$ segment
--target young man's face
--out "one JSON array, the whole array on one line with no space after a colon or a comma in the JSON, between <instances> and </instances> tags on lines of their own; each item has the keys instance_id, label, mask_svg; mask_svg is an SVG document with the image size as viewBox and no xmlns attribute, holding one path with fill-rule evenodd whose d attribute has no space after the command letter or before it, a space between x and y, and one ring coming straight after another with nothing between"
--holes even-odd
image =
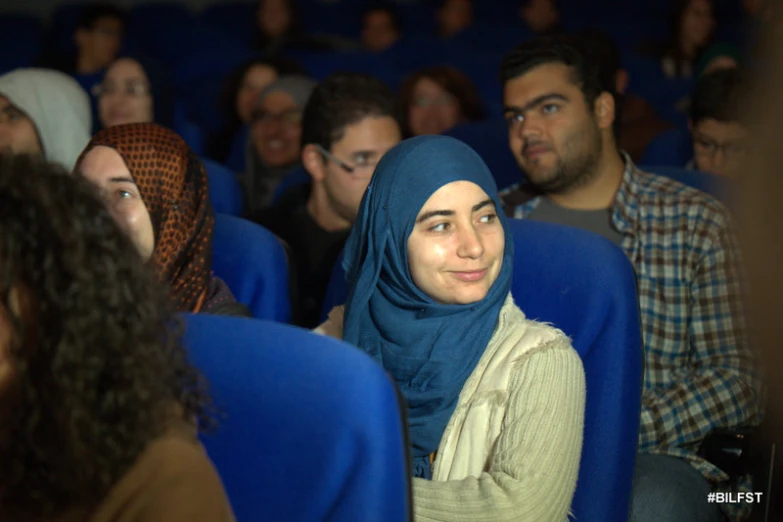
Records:
<instances>
[{"instance_id":1,"label":"young man's face","mask_svg":"<svg viewBox=\"0 0 783 522\"><path fill-rule=\"evenodd\" d=\"M706 119L693 124L691 132L694 149L694 158L695 166L698 170L730 178L736 178L743 165L746 154L748 131L742 124L735 122L722 122L712 119Z\"/></svg>"},{"instance_id":2,"label":"young man's face","mask_svg":"<svg viewBox=\"0 0 783 522\"><path fill-rule=\"evenodd\" d=\"M32 121L26 114L16 107L5 97L0 94L0 155L7 154L44 154L35 126Z\"/></svg>"},{"instance_id":3,"label":"young man's face","mask_svg":"<svg viewBox=\"0 0 783 522\"><path fill-rule=\"evenodd\" d=\"M335 213L352 224L356 218L362 198L369 184L377 164L385 153L401 141L401 130L396 120L390 116L370 116L345 127L342 138L332 144L329 154L316 164L318 171L314 177L322 179L327 196ZM354 171L349 173L344 166L348 167Z\"/></svg>"},{"instance_id":4,"label":"young man's face","mask_svg":"<svg viewBox=\"0 0 783 522\"><path fill-rule=\"evenodd\" d=\"M564 64L553 63L538 66L518 77L507 81L504 87L504 110L509 129L509 144L519 166L526 174L528 181L546 193L565 193L592 175L602 151L601 126L596 118L595 109L589 106L580 88L573 80L570 68ZM610 120L601 125L611 125Z\"/></svg>"}]
</instances>

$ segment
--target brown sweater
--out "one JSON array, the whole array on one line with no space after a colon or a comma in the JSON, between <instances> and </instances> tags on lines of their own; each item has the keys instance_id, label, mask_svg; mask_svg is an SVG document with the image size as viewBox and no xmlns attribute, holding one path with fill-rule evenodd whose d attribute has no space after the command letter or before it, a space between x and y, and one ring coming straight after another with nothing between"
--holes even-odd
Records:
<instances>
[{"instance_id":1,"label":"brown sweater","mask_svg":"<svg viewBox=\"0 0 783 522\"><path fill-rule=\"evenodd\" d=\"M184 428L172 430L149 445L126 475L113 487L106 498L97 509L73 511L51 522L234 522L234 516L217 472L199 441Z\"/></svg>"}]
</instances>

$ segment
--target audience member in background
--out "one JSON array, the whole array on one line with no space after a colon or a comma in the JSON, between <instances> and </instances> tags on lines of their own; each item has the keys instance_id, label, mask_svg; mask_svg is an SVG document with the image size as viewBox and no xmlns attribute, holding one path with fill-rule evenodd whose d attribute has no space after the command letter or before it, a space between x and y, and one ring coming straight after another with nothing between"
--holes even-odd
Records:
<instances>
[{"instance_id":1,"label":"audience member in background","mask_svg":"<svg viewBox=\"0 0 783 522\"><path fill-rule=\"evenodd\" d=\"M143 259L151 262L162 281L167 283L170 295L177 311L229 315L250 316L248 309L236 301L225 283L211 272L212 247L215 219L208 195L207 175L201 162L180 137L171 131L152 123L136 123L109 127L95 135L77 162L76 173L86 178L99 187L110 213L133 241Z\"/></svg>"},{"instance_id":2,"label":"audience member in background","mask_svg":"<svg viewBox=\"0 0 783 522\"><path fill-rule=\"evenodd\" d=\"M441 0L439 8L436 16L439 36L444 39L449 39L465 30L474 23L473 0Z\"/></svg>"},{"instance_id":3,"label":"audience member in background","mask_svg":"<svg viewBox=\"0 0 783 522\"><path fill-rule=\"evenodd\" d=\"M242 65L227 78L222 89L220 97L220 104L224 119L224 123L220 132L211 138L209 146L210 157L221 161L225 160L233 143L243 126L250 124L255 106L262 91L281 76L299 74L304 74L303 69L296 63L281 57L255 58Z\"/></svg>"},{"instance_id":4,"label":"audience member in background","mask_svg":"<svg viewBox=\"0 0 783 522\"><path fill-rule=\"evenodd\" d=\"M257 11L258 40L257 45L258 50L269 52L276 52L282 50L290 39L300 34L300 25L296 2L292 0L260 0Z\"/></svg>"},{"instance_id":5,"label":"audience member in background","mask_svg":"<svg viewBox=\"0 0 783 522\"><path fill-rule=\"evenodd\" d=\"M362 196L381 157L401 140L401 129L396 115L394 94L384 83L370 76L346 73L330 76L316 88L305 109L302 124L302 164L313 180L310 184L291 188L281 198L278 204L254 216L254 220L271 230L288 244L291 251L298 293L296 305L299 325L312 328L320 321L325 293L334 265L357 214Z\"/></svg>"},{"instance_id":6,"label":"audience member in background","mask_svg":"<svg viewBox=\"0 0 783 522\"><path fill-rule=\"evenodd\" d=\"M43 155L47 160L60 164L71 171L79 154L89 140L92 126L89 99L86 92L70 77L63 73L52 70L30 68L16 70L0 76L0 155L26 153Z\"/></svg>"},{"instance_id":7,"label":"audience member in background","mask_svg":"<svg viewBox=\"0 0 783 522\"><path fill-rule=\"evenodd\" d=\"M710 46L703 52L696 66L696 77L698 78L713 71L721 69L727 69L739 67L742 60L741 50L734 45L727 43L718 43Z\"/></svg>"},{"instance_id":8,"label":"audience member in background","mask_svg":"<svg viewBox=\"0 0 783 522\"><path fill-rule=\"evenodd\" d=\"M400 90L400 102L405 134L411 136L430 134L440 134L463 122L481 120L484 116L484 110L478 92L470 79L457 69L449 66L435 66L418 71L407 78Z\"/></svg>"},{"instance_id":9,"label":"audience member in background","mask_svg":"<svg viewBox=\"0 0 783 522\"><path fill-rule=\"evenodd\" d=\"M268 54L276 54L291 49L320 50L324 51L355 47L355 42L351 42L341 38L325 35L305 35L302 30L297 7L295 0L260 0L257 12L258 38L256 48Z\"/></svg>"},{"instance_id":10,"label":"audience member in background","mask_svg":"<svg viewBox=\"0 0 783 522\"><path fill-rule=\"evenodd\" d=\"M745 113L742 106L744 93L743 73L739 68L717 70L702 77L697 84L691 103L691 116L689 124L693 143L694 157L688 167L730 178L737 178L745 171L747 158L746 154L749 138L749 132L742 120Z\"/></svg>"},{"instance_id":11,"label":"audience member in background","mask_svg":"<svg viewBox=\"0 0 783 522\"><path fill-rule=\"evenodd\" d=\"M554 327L529 320L515 304L510 293L514 255L513 240L502 213L494 180L484 161L471 148L456 139L440 136L422 136L407 140L390 151L380 163L365 196L346 248L344 262L350 287L343 320L337 308L317 331L337 336L367 352L381 363L398 385L407 402L413 473L413 508L418 520L450 522L515 520L566 521L576 484L581 450L585 401L585 379L581 361L567 337Z\"/></svg>"},{"instance_id":12,"label":"audience member in background","mask_svg":"<svg viewBox=\"0 0 783 522\"><path fill-rule=\"evenodd\" d=\"M246 211L250 216L268 206L272 201L275 190L283 178L299 165L301 149L302 121L302 112L315 86L315 82L304 76L292 75L282 77L265 88L259 97L252 118L251 129L247 147L246 172L240 176L246 195Z\"/></svg>"},{"instance_id":13,"label":"audience member in background","mask_svg":"<svg viewBox=\"0 0 783 522\"><path fill-rule=\"evenodd\" d=\"M519 11L522 20L527 28L535 35L542 35L552 33L558 31L560 27L560 13L557 5L556 0L524 0Z\"/></svg>"},{"instance_id":14,"label":"audience member in background","mask_svg":"<svg viewBox=\"0 0 783 522\"><path fill-rule=\"evenodd\" d=\"M636 270L646 358L639 446L632 502L632 521L723 521L722 506L731 517L742 506L707 504L703 499L713 489L729 490L728 474L695 453L710 430L758 425L762 414L758 382L743 323L737 247L729 214L721 204L705 194L670 179L638 170L627 156L619 152L613 130L615 102L600 80L600 68L589 61L589 54L567 37L535 39L512 50L503 60L504 100L511 149L532 187L509 196L509 215L581 227L609 238L626 252ZM746 490L750 484L741 480L739 490Z\"/></svg>"},{"instance_id":15,"label":"audience member in background","mask_svg":"<svg viewBox=\"0 0 783 522\"><path fill-rule=\"evenodd\" d=\"M174 95L168 74L163 65L154 60L137 56L120 58L108 68L101 84L94 90L98 98L98 113L100 124L103 128L126 123L136 123L155 122L169 128L173 127L174 119Z\"/></svg>"},{"instance_id":16,"label":"audience member in background","mask_svg":"<svg viewBox=\"0 0 783 522\"><path fill-rule=\"evenodd\" d=\"M210 402L201 375L188 363L186 351L180 347L170 304L138 254L103 207L93 187L85 181L73 178L63 169L27 155L0 159L0 436L0 520L17 522L62 521L114 522L118 521L229 522L234 519L219 477L197 437L198 428L210 426Z\"/></svg>"},{"instance_id":17,"label":"audience member in background","mask_svg":"<svg viewBox=\"0 0 783 522\"><path fill-rule=\"evenodd\" d=\"M384 4L378 4L368 8L364 13L362 20L361 41L365 50L372 52L381 52L387 50L401 38L402 30L401 21L399 15L392 5Z\"/></svg>"},{"instance_id":18,"label":"audience member in background","mask_svg":"<svg viewBox=\"0 0 783 522\"><path fill-rule=\"evenodd\" d=\"M691 78L695 76L695 68L702 52L710 45L715 26L712 1L708 0L678 0L674 16L672 37L669 42L657 49L650 49L653 55L660 60L662 71L667 78Z\"/></svg>"},{"instance_id":19,"label":"audience member in background","mask_svg":"<svg viewBox=\"0 0 783 522\"><path fill-rule=\"evenodd\" d=\"M578 39L576 45L583 45L591 54L590 62L598 65L603 89L614 95L616 108L614 126L620 149L624 151L635 161L640 160L649 142L661 133L674 128L671 124L661 119L651 105L643 98L627 90L630 80L629 71L623 67L619 50L609 36L599 30L585 30L575 35Z\"/></svg>"},{"instance_id":20,"label":"audience member in background","mask_svg":"<svg viewBox=\"0 0 783 522\"><path fill-rule=\"evenodd\" d=\"M116 59L121 47L125 29L125 14L121 9L109 3L94 3L86 5L77 26L74 36L74 40L76 47L76 54L71 56L54 57L51 61L44 64L73 76L87 92L100 82L105 69Z\"/></svg>"}]
</instances>

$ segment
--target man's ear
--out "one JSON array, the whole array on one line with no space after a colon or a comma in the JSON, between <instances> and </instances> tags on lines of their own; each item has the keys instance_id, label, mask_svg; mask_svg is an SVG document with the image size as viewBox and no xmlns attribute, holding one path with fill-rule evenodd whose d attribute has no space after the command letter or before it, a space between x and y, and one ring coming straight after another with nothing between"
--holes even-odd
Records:
<instances>
[{"instance_id":1,"label":"man's ear","mask_svg":"<svg viewBox=\"0 0 783 522\"><path fill-rule=\"evenodd\" d=\"M301 161L304 168L309 174L314 182L322 182L326 175L325 168L325 162L322 154L314 144L308 144L303 147L301 154Z\"/></svg>"},{"instance_id":2,"label":"man's ear","mask_svg":"<svg viewBox=\"0 0 783 522\"><path fill-rule=\"evenodd\" d=\"M602 92L596 99L594 105L594 115L600 129L610 129L614 122L616 115L616 109L614 97L609 92Z\"/></svg>"},{"instance_id":3,"label":"man's ear","mask_svg":"<svg viewBox=\"0 0 783 522\"><path fill-rule=\"evenodd\" d=\"M688 118L688 129L689 133L692 133L694 129L694 127L693 120L690 118Z\"/></svg>"}]
</instances>

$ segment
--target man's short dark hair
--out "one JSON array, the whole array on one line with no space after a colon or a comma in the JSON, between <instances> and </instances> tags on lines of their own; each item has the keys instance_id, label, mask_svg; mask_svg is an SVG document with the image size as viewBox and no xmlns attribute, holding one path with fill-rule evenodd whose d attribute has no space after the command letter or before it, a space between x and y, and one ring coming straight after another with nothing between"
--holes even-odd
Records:
<instances>
[{"instance_id":1,"label":"man's short dark hair","mask_svg":"<svg viewBox=\"0 0 783 522\"><path fill-rule=\"evenodd\" d=\"M100 20L106 18L111 18L118 19L124 26L125 20L125 14L123 10L109 3L92 3L85 6L77 26L77 30L90 30L94 29L96 23Z\"/></svg>"},{"instance_id":2,"label":"man's short dark hair","mask_svg":"<svg viewBox=\"0 0 783 522\"><path fill-rule=\"evenodd\" d=\"M741 121L741 102L743 91L743 72L737 68L716 70L701 77L698 81L691 102L691 120L694 125L703 120L712 119L726 123Z\"/></svg>"},{"instance_id":3,"label":"man's short dark hair","mask_svg":"<svg viewBox=\"0 0 783 522\"><path fill-rule=\"evenodd\" d=\"M568 66L571 70L572 81L579 86L588 105L591 106L602 92L608 91L598 67L584 47L582 38L574 35L557 34L534 38L516 47L503 58L500 71L501 81L504 84L525 74L537 67L549 64L560 64ZM613 88L607 92L614 92Z\"/></svg>"},{"instance_id":4,"label":"man's short dark hair","mask_svg":"<svg viewBox=\"0 0 783 522\"><path fill-rule=\"evenodd\" d=\"M615 102L615 118L613 124L613 129L615 137L619 136L621 122L622 96L617 91L617 81L618 75L623 68L621 55L617 45L604 31L588 29L575 34L575 38L581 40L580 47L585 50L588 56L588 61L591 67L597 68L599 81L603 90L611 94Z\"/></svg>"},{"instance_id":5,"label":"man's short dark hair","mask_svg":"<svg viewBox=\"0 0 783 522\"><path fill-rule=\"evenodd\" d=\"M303 112L302 129L302 145L317 144L330 151L333 143L342 139L346 127L359 122L368 117L393 117L399 124L400 119L396 109L396 102L394 93L384 82L370 75L355 73L337 73L328 77L318 85L312 94Z\"/></svg>"},{"instance_id":6,"label":"man's short dark hair","mask_svg":"<svg viewBox=\"0 0 783 522\"><path fill-rule=\"evenodd\" d=\"M362 17L362 23L370 13L381 12L388 14L391 18L392 24L397 33L401 33L402 29L402 21L399 13L395 7L391 4L382 2L380 3L372 4L364 10Z\"/></svg>"}]
</instances>

